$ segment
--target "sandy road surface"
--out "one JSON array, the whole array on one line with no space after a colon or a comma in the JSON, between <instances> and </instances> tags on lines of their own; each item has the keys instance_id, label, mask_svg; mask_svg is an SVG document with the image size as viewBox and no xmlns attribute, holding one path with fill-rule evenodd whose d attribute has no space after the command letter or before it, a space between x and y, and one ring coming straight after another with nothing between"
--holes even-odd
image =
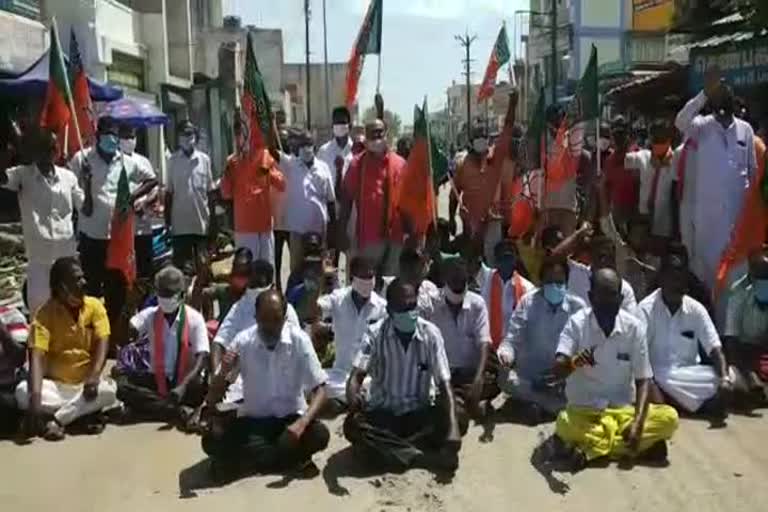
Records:
<instances>
[{"instance_id":1,"label":"sandy road surface","mask_svg":"<svg viewBox=\"0 0 768 512\"><path fill-rule=\"evenodd\" d=\"M497 425L493 442L486 444L479 443L480 427L471 427L461 451L461 467L451 483L438 482L432 474L418 469L402 475L374 475L364 472L351 458L341 431L341 420L331 422L332 440L328 450L315 459L323 474L312 481L286 481L278 476L251 477L220 488L211 488L198 438L162 429L160 425L149 424L126 427L111 426L98 437L71 437L58 445L40 441L24 447L0 441L0 511L104 511L123 512L222 510L229 512L261 510L266 511L310 510L314 512L407 511L587 510L644 511L765 511L768 500L768 452L765 440L768 433L768 418L732 417L726 430L709 430L707 422L684 420L671 448L671 465L665 469L638 467L628 470L615 466L589 469L577 475L554 473L548 481L530 463L531 455L540 438L552 432L552 425L533 428L509 424Z\"/></svg>"}]
</instances>

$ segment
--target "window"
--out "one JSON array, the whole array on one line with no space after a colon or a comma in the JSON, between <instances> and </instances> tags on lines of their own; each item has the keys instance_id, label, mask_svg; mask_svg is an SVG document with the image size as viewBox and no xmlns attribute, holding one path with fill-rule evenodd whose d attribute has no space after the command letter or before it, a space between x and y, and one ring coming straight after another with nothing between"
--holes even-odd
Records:
<instances>
[{"instance_id":1,"label":"window","mask_svg":"<svg viewBox=\"0 0 768 512\"><path fill-rule=\"evenodd\" d=\"M2 10L37 20L40 18L40 0L0 0L0 10Z\"/></svg>"},{"instance_id":2,"label":"window","mask_svg":"<svg viewBox=\"0 0 768 512\"><path fill-rule=\"evenodd\" d=\"M142 59L125 54L117 51L112 51L112 63L107 70L107 77L109 82L138 90L144 90L145 84L144 62Z\"/></svg>"}]
</instances>

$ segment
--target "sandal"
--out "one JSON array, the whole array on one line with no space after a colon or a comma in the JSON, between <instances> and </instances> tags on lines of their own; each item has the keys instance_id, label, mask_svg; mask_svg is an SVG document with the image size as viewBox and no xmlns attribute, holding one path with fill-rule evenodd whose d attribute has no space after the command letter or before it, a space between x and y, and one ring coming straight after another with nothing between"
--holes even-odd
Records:
<instances>
[{"instance_id":1,"label":"sandal","mask_svg":"<svg viewBox=\"0 0 768 512\"><path fill-rule=\"evenodd\" d=\"M55 421L51 420L46 424L44 432L42 437L48 441L55 442L63 440L66 436L65 432L64 427Z\"/></svg>"}]
</instances>

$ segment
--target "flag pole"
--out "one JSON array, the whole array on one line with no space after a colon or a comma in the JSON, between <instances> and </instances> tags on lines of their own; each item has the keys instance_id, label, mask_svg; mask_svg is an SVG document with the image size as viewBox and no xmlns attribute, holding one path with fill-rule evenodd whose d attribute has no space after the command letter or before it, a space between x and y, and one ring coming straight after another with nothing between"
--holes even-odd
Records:
<instances>
[{"instance_id":1,"label":"flag pole","mask_svg":"<svg viewBox=\"0 0 768 512\"><path fill-rule=\"evenodd\" d=\"M68 100L70 112L74 122L75 132L80 150L81 152L83 149L83 144L73 98L71 90L71 85L69 82L69 77L67 72L65 72L64 77L69 93ZM57 44L60 54L57 58L61 55L61 43L56 19L55 15L52 19L53 31L57 40ZM49 59L55 57L49 52ZM49 81L51 78L49 75Z\"/></svg>"},{"instance_id":2,"label":"flag pole","mask_svg":"<svg viewBox=\"0 0 768 512\"><path fill-rule=\"evenodd\" d=\"M378 55L377 79L376 92L378 94L380 93L381 73L382 66L381 51Z\"/></svg>"}]
</instances>

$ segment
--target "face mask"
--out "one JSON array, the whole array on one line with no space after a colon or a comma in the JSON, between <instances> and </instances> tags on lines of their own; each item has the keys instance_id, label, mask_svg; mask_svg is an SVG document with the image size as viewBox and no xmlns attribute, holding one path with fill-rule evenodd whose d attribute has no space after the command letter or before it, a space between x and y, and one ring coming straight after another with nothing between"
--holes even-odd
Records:
<instances>
[{"instance_id":1,"label":"face mask","mask_svg":"<svg viewBox=\"0 0 768 512\"><path fill-rule=\"evenodd\" d=\"M349 126L346 124L333 124L333 134L335 138L340 138L348 136L349 132Z\"/></svg>"},{"instance_id":2,"label":"face mask","mask_svg":"<svg viewBox=\"0 0 768 512\"><path fill-rule=\"evenodd\" d=\"M755 279L753 282L753 287L756 299L758 303L764 304L768 304L768 279Z\"/></svg>"},{"instance_id":3,"label":"face mask","mask_svg":"<svg viewBox=\"0 0 768 512\"><path fill-rule=\"evenodd\" d=\"M555 306L562 304L566 295L567 289L566 285L558 283L547 283L542 286L544 297L547 302L552 305Z\"/></svg>"},{"instance_id":4,"label":"face mask","mask_svg":"<svg viewBox=\"0 0 768 512\"><path fill-rule=\"evenodd\" d=\"M604 151L603 152L608 150L610 146L610 139L601 137L598 144L600 151Z\"/></svg>"},{"instance_id":5,"label":"face mask","mask_svg":"<svg viewBox=\"0 0 768 512\"><path fill-rule=\"evenodd\" d=\"M466 290L460 292L456 292L448 286L444 286L444 291L446 300L449 304L458 305L462 304L464 300L466 294Z\"/></svg>"},{"instance_id":6,"label":"face mask","mask_svg":"<svg viewBox=\"0 0 768 512\"><path fill-rule=\"evenodd\" d=\"M158 297L158 305L161 310L166 314L170 314L176 311L179 307L180 303L180 299L178 295L171 297Z\"/></svg>"},{"instance_id":7,"label":"face mask","mask_svg":"<svg viewBox=\"0 0 768 512\"><path fill-rule=\"evenodd\" d=\"M415 332L418 318L418 311L415 309L409 311L393 313L392 316L392 320L395 330L403 334L412 334Z\"/></svg>"},{"instance_id":8,"label":"face mask","mask_svg":"<svg viewBox=\"0 0 768 512\"><path fill-rule=\"evenodd\" d=\"M652 145L652 155L657 158L661 158L665 157L668 153L670 148L670 143L657 143Z\"/></svg>"},{"instance_id":9,"label":"face mask","mask_svg":"<svg viewBox=\"0 0 768 512\"><path fill-rule=\"evenodd\" d=\"M375 285L375 281L373 278L365 279L353 276L351 286L354 291L360 296L366 299L370 297L373 291Z\"/></svg>"},{"instance_id":10,"label":"face mask","mask_svg":"<svg viewBox=\"0 0 768 512\"><path fill-rule=\"evenodd\" d=\"M386 152L387 148L387 144L386 140L382 139L374 139L366 142L366 146L367 150L373 153L380 155Z\"/></svg>"},{"instance_id":11,"label":"face mask","mask_svg":"<svg viewBox=\"0 0 768 512\"><path fill-rule=\"evenodd\" d=\"M196 141L195 135L183 135L179 137L179 145L182 150L188 152L192 150Z\"/></svg>"},{"instance_id":12,"label":"face mask","mask_svg":"<svg viewBox=\"0 0 768 512\"><path fill-rule=\"evenodd\" d=\"M111 134L103 134L99 136L98 146L100 150L104 153L109 155L113 155L117 152L118 148L118 136Z\"/></svg>"},{"instance_id":13,"label":"face mask","mask_svg":"<svg viewBox=\"0 0 768 512\"><path fill-rule=\"evenodd\" d=\"M617 316L620 309L620 305L616 305L614 306L605 306L593 307L593 312L596 318L598 324L604 332L610 334L614 328L616 316Z\"/></svg>"},{"instance_id":14,"label":"face mask","mask_svg":"<svg viewBox=\"0 0 768 512\"><path fill-rule=\"evenodd\" d=\"M475 153L483 153L487 151L489 146L487 139L483 138L478 138L478 139L473 140L472 146Z\"/></svg>"},{"instance_id":15,"label":"face mask","mask_svg":"<svg viewBox=\"0 0 768 512\"><path fill-rule=\"evenodd\" d=\"M271 287L267 286L269 287L257 288L248 288L245 293L249 300L255 301L261 293L270 289Z\"/></svg>"},{"instance_id":16,"label":"face mask","mask_svg":"<svg viewBox=\"0 0 768 512\"><path fill-rule=\"evenodd\" d=\"M133 154L135 150L137 141L136 142L136 138L121 138L119 142L119 146L121 151L126 154Z\"/></svg>"},{"instance_id":17,"label":"face mask","mask_svg":"<svg viewBox=\"0 0 768 512\"><path fill-rule=\"evenodd\" d=\"M315 156L313 147L308 145L309 146L304 146L299 149L299 155L302 161L306 164L311 164L313 161Z\"/></svg>"}]
</instances>

